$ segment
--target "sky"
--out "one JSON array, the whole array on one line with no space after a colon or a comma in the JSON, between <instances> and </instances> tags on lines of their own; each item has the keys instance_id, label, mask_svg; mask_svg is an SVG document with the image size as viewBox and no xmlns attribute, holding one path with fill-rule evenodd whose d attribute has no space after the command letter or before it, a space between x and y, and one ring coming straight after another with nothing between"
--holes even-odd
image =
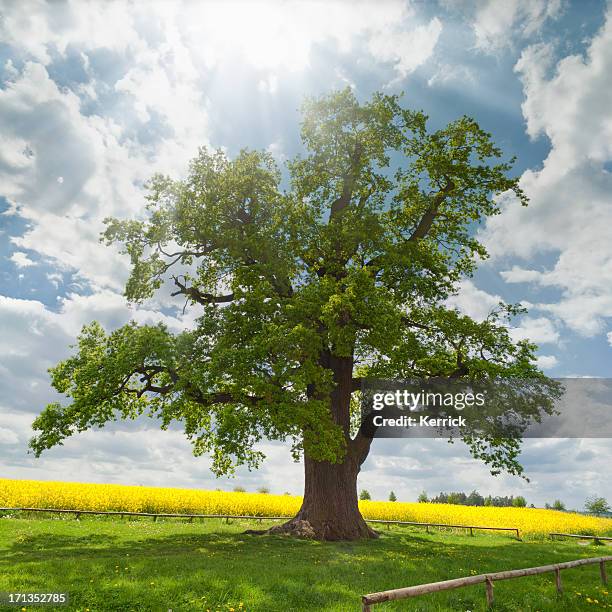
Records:
<instances>
[{"instance_id":1,"label":"sky","mask_svg":"<svg viewBox=\"0 0 612 612\"><path fill-rule=\"evenodd\" d=\"M48 402L60 399L50 386L47 369L67 356L81 326L96 319L109 331L132 319L142 323L163 321L175 331L188 327L196 314L153 299L138 307L129 306L121 293L130 268L124 255L98 242L104 217L134 218L144 213L145 181L158 170L180 179L199 146L222 147L231 157L244 147L269 150L281 165L300 151L299 110L304 98L349 86L362 101L377 91L400 94L405 106L426 111L433 129L465 114L474 117L509 157L516 156L515 172L531 203L524 209L502 194L502 213L476 229L490 255L451 303L477 319L501 300L524 303L530 312L513 323L512 337L538 343L538 363L550 377L612 377L612 4L603 0L451 0L432 1L114 2L0 0L0 477L226 489L267 487L274 493L302 493L302 470L282 443L264 443L261 448L269 458L259 471L239 470L235 479L213 477L206 457L194 458L179 428L161 432L154 421L138 420L80 434L37 459L26 452L33 419ZM509 475L492 477L486 467L471 458L464 444L441 441L376 440L359 477L359 487L384 500L392 489L401 501L414 501L421 491L477 490L486 495L522 495L537 506L560 498L568 507L581 509L588 495L600 494L612 501L612 439L535 439L525 441L521 459L530 482Z\"/></svg>"}]
</instances>

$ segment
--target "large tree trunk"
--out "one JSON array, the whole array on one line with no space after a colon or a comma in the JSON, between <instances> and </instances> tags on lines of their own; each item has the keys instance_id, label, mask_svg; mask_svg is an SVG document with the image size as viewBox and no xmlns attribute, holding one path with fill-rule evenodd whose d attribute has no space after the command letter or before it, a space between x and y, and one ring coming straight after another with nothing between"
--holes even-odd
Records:
<instances>
[{"instance_id":1,"label":"large tree trunk","mask_svg":"<svg viewBox=\"0 0 612 612\"><path fill-rule=\"evenodd\" d=\"M353 388L352 374L353 366L353 358L338 358L327 354L324 364L333 370L337 388L331 393L331 407L334 421L343 427L347 451L341 463L334 463L315 461L304 452L305 481L303 502L300 510L294 518L286 524L272 528L270 533L285 533L322 540L353 540L378 536L365 522L359 510L357 491L357 478L361 465L367 456L371 441L360 434L354 441L349 438L350 408L350 399Z\"/></svg>"},{"instance_id":2,"label":"large tree trunk","mask_svg":"<svg viewBox=\"0 0 612 612\"><path fill-rule=\"evenodd\" d=\"M353 540L376 537L376 534L365 522L359 510L357 491L357 475L359 471L359 465L354 456L349 455L343 463L337 464L315 461L306 456L304 460L305 474L305 485L303 503L297 515L288 523L271 529L271 533L284 533L321 540Z\"/></svg>"}]
</instances>

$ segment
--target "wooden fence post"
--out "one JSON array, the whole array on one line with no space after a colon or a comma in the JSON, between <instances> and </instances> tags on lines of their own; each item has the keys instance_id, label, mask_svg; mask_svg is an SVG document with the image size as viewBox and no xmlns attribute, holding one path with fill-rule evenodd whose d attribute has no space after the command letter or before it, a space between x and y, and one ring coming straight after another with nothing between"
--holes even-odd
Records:
<instances>
[{"instance_id":1,"label":"wooden fence post","mask_svg":"<svg viewBox=\"0 0 612 612\"><path fill-rule=\"evenodd\" d=\"M487 606L490 607L492 606L494 601L493 582L488 576L486 579L486 590Z\"/></svg>"},{"instance_id":2,"label":"wooden fence post","mask_svg":"<svg viewBox=\"0 0 612 612\"><path fill-rule=\"evenodd\" d=\"M600 569L601 579L603 584L607 584L608 580L607 579L606 569L604 560L600 560Z\"/></svg>"},{"instance_id":3,"label":"wooden fence post","mask_svg":"<svg viewBox=\"0 0 612 612\"><path fill-rule=\"evenodd\" d=\"M557 591L558 593L562 593L563 591L561 579L561 573L559 568L556 568L555 571L556 585Z\"/></svg>"}]
</instances>

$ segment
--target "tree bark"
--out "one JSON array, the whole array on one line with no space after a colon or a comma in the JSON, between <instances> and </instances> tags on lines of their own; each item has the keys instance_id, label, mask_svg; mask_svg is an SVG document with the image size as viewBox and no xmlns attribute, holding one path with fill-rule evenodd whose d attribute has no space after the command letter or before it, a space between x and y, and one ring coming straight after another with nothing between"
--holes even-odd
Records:
<instances>
[{"instance_id":1,"label":"tree bark","mask_svg":"<svg viewBox=\"0 0 612 612\"><path fill-rule=\"evenodd\" d=\"M377 537L376 533L365 522L358 507L357 478L359 467L350 456L342 463L336 464L315 461L306 456L304 460L305 476L305 485L303 503L297 515L288 523L272 529L273 533L286 533L321 540L335 541L340 540L354 540Z\"/></svg>"},{"instance_id":2,"label":"tree bark","mask_svg":"<svg viewBox=\"0 0 612 612\"><path fill-rule=\"evenodd\" d=\"M298 513L291 521L271 529L270 533L284 533L321 540L353 540L377 537L377 533L366 524L358 508L357 478L361 465L367 456L371 441L360 434L352 441L349 436L350 410L350 399L353 388L353 358L340 358L329 355L324 356L326 366L333 369L336 387L331 396L331 408L334 421L342 426L345 436L347 451L341 463L334 463L316 461L304 453L304 469L305 479L303 503Z\"/></svg>"}]
</instances>

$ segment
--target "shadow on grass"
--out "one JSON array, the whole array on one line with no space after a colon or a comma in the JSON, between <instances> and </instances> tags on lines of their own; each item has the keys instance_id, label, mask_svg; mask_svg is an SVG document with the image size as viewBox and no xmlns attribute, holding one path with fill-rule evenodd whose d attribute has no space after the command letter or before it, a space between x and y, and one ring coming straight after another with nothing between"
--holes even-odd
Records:
<instances>
[{"instance_id":1,"label":"shadow on grass","mask_svg":"<svg viewBox=\"0 0 612 612\"><path fill-rule=\"evenodd\" d=\"M601 554L598 549L565 545L556 542L524 543L501 537L430 534L413 531L382 531L380 539L363 542L324 543L279 536L253 536L230 531L241 529L240 524L210 532L214 526L196 524L178 527L180 533L167 533L176 528L171 524L119 523L102 526L93 522L77 525L39 526L4 546L0 561L0 574L13 575L19 587L32 589L69 586L76 604L107 610L158 610L162 601L175 611L237 608L238 602L248 602L247 610L358 610L360 594L481 573L539 565ZM483 610L483 590L473 587L447 596L447 607L427 607L426 599L389 605L386 609L456 609ZM549 577L525 583L525 589L554 597L554 589ZM597 584L597 576L588 574L589 583ZM106 532L83 535L87 529ZM74 533L56 533L59 528Z\"/></svg>"}]
</instances>

